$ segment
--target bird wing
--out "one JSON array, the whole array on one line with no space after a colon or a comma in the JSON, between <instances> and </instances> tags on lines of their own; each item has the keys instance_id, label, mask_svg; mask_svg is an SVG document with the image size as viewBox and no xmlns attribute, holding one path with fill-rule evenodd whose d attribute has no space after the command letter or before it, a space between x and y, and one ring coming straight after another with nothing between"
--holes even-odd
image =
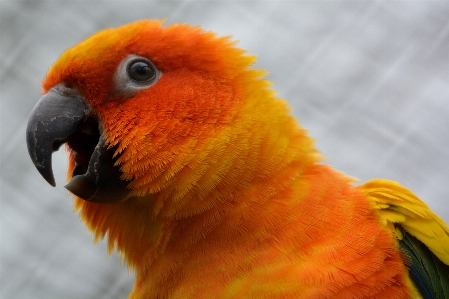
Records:
<instances>
[{"instance_id":1,"label":"bird wing","mask_svg":"<svg viewBox=\"0 0 449 299\"><path fill-rule=\"evenodd\" d=\"M416 287L424 298L449 298L449 226L412 192L398 183L386 180L374 179L360 186L361 190L366 194L372 206L376 211L382 224L396 235L399 245L406 256L405 262L409 268L409 274Z\"/></svg>"}]
</instances>

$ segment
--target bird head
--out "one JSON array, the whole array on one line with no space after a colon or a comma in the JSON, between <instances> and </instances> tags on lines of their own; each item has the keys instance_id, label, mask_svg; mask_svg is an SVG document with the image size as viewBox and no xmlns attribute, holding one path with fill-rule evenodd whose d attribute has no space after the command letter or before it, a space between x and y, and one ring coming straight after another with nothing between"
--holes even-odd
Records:
<instances>
[{"instance_id":1,"label":"bird head","mask_svg":"<svg viewBox=\"0 0 449 299\"><path fill-rule=\"evenodd\" d=\"M68 190L83 200L99 203L123 202L131 198L153 195L159 198L159 211L163 204L174 203L177 211L194 199L202 200L215 189L225 194L242 187L254 178L261 180L293 160L300 160L305 165L317 159L301 155L311 149L312 143L289 114L289 109L285 102L274 97L273 91L269 90L269 82L262 79L266 72L249 68L256 61L254 56L247 55L227 37L219 37L198 27L180 24L163 27L162 22L145 20L102 31L64 52L49 70L43 82L43 96L32 111L27 128L27 142L30 155L36 167L50 184L55 185L51 165L51 153L65 143L69 153ZM213 201L195 202L195 211L207 209ZM196 213L188 209L184 213ZM258 171L262 164L264 171Z\"/></svg>"}]
</instances>

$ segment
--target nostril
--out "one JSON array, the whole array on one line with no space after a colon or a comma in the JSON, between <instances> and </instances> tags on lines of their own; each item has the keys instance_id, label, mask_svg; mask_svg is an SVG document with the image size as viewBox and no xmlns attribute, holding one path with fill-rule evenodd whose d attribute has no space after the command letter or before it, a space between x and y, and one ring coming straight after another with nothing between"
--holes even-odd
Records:
<instances>
[{"instance_id":1,"label":"nostril","mask_svg":"<svg viewBox=\"0 0 449 299\"><path fill-rule=\"evenodd\" d=\"M76 89L76 85L74 83L70 82L64 82L63 85L65 88L72 89Z\"/></svg>"},{"instance_id":2,"label":"nostril","mask_svg":"<svg viewBox=\"0 0 449 299\"><path fill-rule=\"evenodd\" d=\"M81 96L81 95L77 87L74 83L70 82L64 82L55 86L53 89L54 90L59 94L66 96Z\"/></svg>"}]
</instances>

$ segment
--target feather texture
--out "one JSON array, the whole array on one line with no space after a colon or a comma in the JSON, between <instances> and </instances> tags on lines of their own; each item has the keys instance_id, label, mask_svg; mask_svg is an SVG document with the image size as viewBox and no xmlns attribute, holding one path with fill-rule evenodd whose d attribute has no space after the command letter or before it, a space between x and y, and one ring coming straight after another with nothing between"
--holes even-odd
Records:
<instances>
[{"instance_id":1,"label":"feather texture","mask_svg":"<svg viewBox=\"0 0 449 299\"><path fill-rule=\"evenodd\" d=\"M366 193L372 205L377 212L382 223L394 233L399 241L400 246L407 256L405 262L409 267L410 276L423 298L435 298L440 299L449 298L449 227L423 202L409 190L397 183L385 180L372 180L362 185L361 189Z\"/></svg>"},{"instance_id":2,"label":"feather texture","mask_svg":"<svg viewBox=\"0 0 449 299\"><path fill-rule=\"evenodd\" d=\"M424 244L442 261L449 266L449 227L440 217L430 210L430 208L412 192L398 183L386 180L372 180L362 185L361 188L368 196L373 208L377 210L383 224L395 232L399 239L402 238L400 230L395 230L393 224L400 224L403 229L415 237Z\"/></svg>"},{"instance_id":3,"label":"feather texture","mask_svg":"<svg viewBox=\"0 0 449 299\"><path fill-rule=\"evenodd\" d=\"M445 264L440 260L421 242L400 227L398 228L401 232L403 237L399 242L405 253L411 259L409 262L409 270L410 276L423 297L426 299L440 299L449 298L449 266Z\"/></svg>"},{"instance_id":4,"label":"feather texture","mask_svg":"<svg viewBox=\"0 0 449 299\"><path fill-rule=\"evenodd\" d=\"M445 262L448 258L448 247L438 243L447 241L447 226L409 191L393 183L373 182L357 188L347 176L319 163L322 158L314 146L314 142L291 114L287 102L275 96L268 81L262 78L265 72L250 67L256 58L235 47L232 41L184 24L162 27L160 21L141 21L113 29L102 31L64 53L52 67L43 83L45 91L62 82L70 82L77 87L102 123L109 147L116 146L117 164L123 173L121 178L129 181L130 197L113 204L98 204L75 197L75 209L98 241L107 236L109 250L117 249L131 268L136 271L136 282L130 298L345 298L383 298L402 299L409 298L415 290L408 277L399 247L390 229L400 235L393 223L400 223L405 230L422 241ZM146 57L163 73L157 82L128 98L121 97L113 78L116 67L130 54ZM73 152L69 149L69 180L74 164Z\"/></svg>"}]
</instances>

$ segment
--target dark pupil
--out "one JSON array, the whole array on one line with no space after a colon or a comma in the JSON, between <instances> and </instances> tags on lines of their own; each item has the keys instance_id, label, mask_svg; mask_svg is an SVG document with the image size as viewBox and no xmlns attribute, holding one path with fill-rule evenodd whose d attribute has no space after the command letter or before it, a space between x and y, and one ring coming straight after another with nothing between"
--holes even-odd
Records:
<instances>
[{"instance_id":1,"label":"dark pupil","mask_svg":"<svg viewBox=\"0 0 449 299\"><path fill-rule=\"evenodd\" d=\"M141 61L139 61L132 64L129 69L129 76L134 80L139 81L143 81L150 80L154 76L154 72L150 66L146 63Z\"/></svg>"}]
</instances>

